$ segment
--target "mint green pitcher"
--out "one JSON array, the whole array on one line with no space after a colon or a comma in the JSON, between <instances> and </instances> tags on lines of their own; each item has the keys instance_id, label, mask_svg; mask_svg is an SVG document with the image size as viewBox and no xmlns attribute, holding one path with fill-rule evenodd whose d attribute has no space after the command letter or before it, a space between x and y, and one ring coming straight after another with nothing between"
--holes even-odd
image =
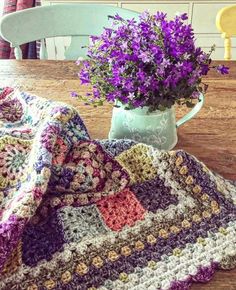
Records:
<instances>
[{"instance_id":1,"label":"mint green pitcher","mask_svg":"<svg viewBox=\"0 0 236 290\"><path fill-rule=\"evenodd\" d=\"M204 101L204 96L201 94L199 98L199 102L193 107L191 111L186 114L183 118L176 122L174 106L164 111L159 111L159 110L149 113L148 111L148 107L139 108L131 110L125 110L123 105L119 108L115 107L113 109L111 127L109 134L109 139L129 139L134 140L138 142L147 144L159 149L170 150L176 145L178 139L177 136L177 128L195 116L199 112L203 105Z\"/></svg>"}]
</instances>

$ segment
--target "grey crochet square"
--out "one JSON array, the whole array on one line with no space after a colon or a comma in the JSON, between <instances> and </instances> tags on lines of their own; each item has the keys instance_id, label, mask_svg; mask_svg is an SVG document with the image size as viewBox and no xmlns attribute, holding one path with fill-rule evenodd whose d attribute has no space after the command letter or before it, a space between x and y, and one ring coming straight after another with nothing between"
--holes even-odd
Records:
<instances>
[{"instance_id":1,"label":"grey crochet square","mask_svg":"<svg viewBox=\"0 0 236 290\"><path fill-rule=\"evenodd\" d=\"M90 239L100 235L106 233L108 230L104 224L97 208L94 204L86 207L85 206L76 208L68 206L61 208L58 212L58 217L59 221L62 225L64 233L64 237L67 242L80 242L84 240Z\"/></svg>"}]
</instances>

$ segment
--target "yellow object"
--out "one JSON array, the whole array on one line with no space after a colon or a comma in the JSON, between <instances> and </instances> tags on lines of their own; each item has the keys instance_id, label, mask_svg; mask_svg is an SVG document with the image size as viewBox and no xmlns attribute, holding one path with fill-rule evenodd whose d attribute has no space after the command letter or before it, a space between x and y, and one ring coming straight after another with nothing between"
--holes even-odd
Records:
<instances>
[{"instance_id":1,"label":"yellow object","mask_svg":"<svg viewBox=\"0 0 236 290\"><path fill-rule=\"evenodd\" d=\"M121 253L122 255L127 256L131 255L131 253L132 253L130 248L127 246L125 246L121 248Z\"/></svg>"},{"instance_id":2,"label":"yellow object","mask_svg":"<svg viewBox=\"0 0 236 290\"><path fill-rule=\"evenodd\" d=\"M135 244L135 249L139 251L142 251L143 250L145 246L144 245L141 241L137 241Z\"/></svg>"},{"instance_id":3,"label":"yellow object","mask_svg":"<svg viewBox=\"0 0 236 290\"><path fill-rule=\"evenodd\" d=\"M97 256L93 258L92 263L96 268L101 268L103 265L103 261L100 256Z\"/></svg>"},{"instance_id":4,"label":"yellow object","mask_svg":"<svg viewBox=\"0 0 236 290\"><path fill-rule=\"evenodd\" d=\"M181 256L182 250L178 248L175 248L173 251L173 255L179 257Z\"/></svg>"},{"instance_id":5,"label":"yellow object","mask_svg":"<svg viewBox=\"0 0 236 290\"><path fill-rule=\"evenodd\" d=\"M64 272L61 276L61 281L65 284L69 283L71 281L72 277L71 273L69 272L71 271L68 271Z\"/></svg>"},{"instance_id":6,"label":"yellow object","mask_svg":"<svg viewBox=\"0 0 236 290\"><path fill-rule=\"evenodd\" d=\"M82 263L79 263L76 268L76 272L80 275L85 275L89 270L86 264Z\"/></svg>"},{"instance_id":7,"label":"yellow object","mask_svg":"<svg viewBox=\"0 0 236 290\"><path fill-rule=\"evenodd\" d=\"M44 283L44 287L45 285L46 289L50 290L54 288L55 288L56 284L54 281L55 280L50 279L48 281L47 279Z\"/></svg>"},{"instance_id":8,"label":"yellow object","mask_svg":"<svg viewBox=\"0 0 236 290\"><path fill-rule=\"evenodd\" d=\"M236 5L232 5L234 6L229 6L222 9L217 13L216 21L216 25L218 29L222 34L222 38L224 38L224 44L225 50L224 59L226 60L230 60L231 58L231 38L232 36L236 36Z\"/></svg>"},{"instance_id":9,"label":"yellow object","mask_svg":"<svg viewBox=\"0 0 236 290\"><path fill-rule=\"evenodd\" d=\"M108 259L113 262L117 260L119 257L119 255L113 250L109 252L108 255Z\"/></svg>"},{"instance_id":10,"label":"yellow object","mask_svg":"<svg viewBox=\"0 0 236 290\"><path fill-rule=\"evenodd\" d=\"M122 272L121 274L120 272L119 279L123 282L128 282L129 278L128 279L128 274L124 272Z\"/></svg>"}]
</instances>

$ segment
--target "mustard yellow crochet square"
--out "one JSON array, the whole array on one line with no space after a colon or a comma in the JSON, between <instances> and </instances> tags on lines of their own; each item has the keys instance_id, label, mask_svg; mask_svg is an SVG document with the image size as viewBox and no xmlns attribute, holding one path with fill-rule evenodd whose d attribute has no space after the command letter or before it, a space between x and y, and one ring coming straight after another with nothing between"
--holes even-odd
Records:
<instances>
[{"instance_id":1,"label":"mustard yellow crochet square","mask_svg":"<svg viewBox=\"0 0 236 290\"><path fill-rule=\"evenodd\" d=\"M146 145L142 144L137 144L132 147L128 150L123 152L118 156L116 158L117 161L126 169L129 174L131 179L131 183L143 182L144 181L155 178L157 174L157 171L153 164L153 158L149 152L150 151L150 147Z\"/></svg>"}]
</instances>

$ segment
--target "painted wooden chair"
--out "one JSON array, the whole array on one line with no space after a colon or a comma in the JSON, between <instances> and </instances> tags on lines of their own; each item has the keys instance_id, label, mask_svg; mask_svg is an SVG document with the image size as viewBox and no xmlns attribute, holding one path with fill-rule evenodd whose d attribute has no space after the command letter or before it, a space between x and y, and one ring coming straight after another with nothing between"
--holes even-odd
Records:
<instances>
[{"instance_id":1,"label":"painted wooden chair","mask_svg":"<svg viewBox=\"0 0 236 290\"><path fill-rule=\"evenodd\" d=\"M16 12L3 16L0 22L0 33L3 38L10 43L14 50L16 59L22 59L22 52L19 46L32 41L41 40L40 59L47 59L47 52L45 44L45 39L49 39L53 37L71 36L71 41L65 49L64 55L65 59L74 60L81 56L84 57L86 54L86 49L82 48L84 46L89 44L89 35L97 35L101 33L104 27L109 27L111 23L108 18L109 14L114 16L117 13L125 19L138 18L139 14L133 11L112 6L106 5L72 4L60 4L56 5L32 8Z\"/></svg>"},{"instance_id":2,"label":"painted wooden chair","mask_svg":"<svg viewBox=\"0 0 236 290\"><path fill-rule=\"evenodd\" d=\"M224 44L225 50L224 59L226 60L230 60L231 58L231 37L236 36L236 4L232 6L224 7L224 8L220 10L217 14L216 21L216 25L218 29L222 34L222 38L224 38Z\"/></svg>"}]
</instances>

